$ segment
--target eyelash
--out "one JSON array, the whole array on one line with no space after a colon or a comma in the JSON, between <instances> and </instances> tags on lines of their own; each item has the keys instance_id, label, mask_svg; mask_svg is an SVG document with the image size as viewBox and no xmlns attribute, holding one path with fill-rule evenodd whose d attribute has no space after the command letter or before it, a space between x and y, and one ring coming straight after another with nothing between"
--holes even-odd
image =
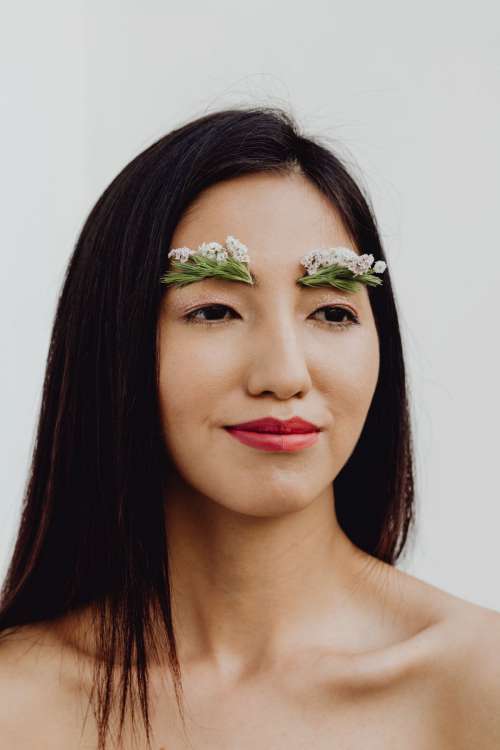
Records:
<instances>
[{"instance_id":1,"label":"eyelash","mask_svg":"<svg viewBox=\"0 0 500 750\"><path fill-rule=\"evenodd\" d=\"M187 323L192 323L196 325L202 325L208 327L218 326L229 322L228 320L214 321L209 322L197 319L193 316L198 313L207 309L220 308L226 308L228 311L233 309L227 305L216 303L199 307L191 311L184 316ZM314 311L316 313L324 310L335 309L341 310L352 318L348 321L337 322L319 321L331 328L340 329L347 329L352 325L359 324L359 319L352 311L339 305L326 305Z\"/></svg>"}]
</instances>

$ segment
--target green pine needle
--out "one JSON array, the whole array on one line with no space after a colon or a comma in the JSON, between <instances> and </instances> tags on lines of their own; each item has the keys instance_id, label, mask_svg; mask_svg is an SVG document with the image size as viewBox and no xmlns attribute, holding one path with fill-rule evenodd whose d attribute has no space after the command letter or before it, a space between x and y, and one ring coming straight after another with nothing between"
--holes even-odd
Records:
<instances>
[{"instance_id":1,"label":"green pine needle","mask_svg":"<svg viewBox=\"0 0 500 750\"><path fill-rule=\"evenodd\" d=\"M347 292L356 292L359 288L359 283L364 283L370 286L377 286L382 284L382 280L372 272L356 275L348 268L341 266L332 265L320 268L320 270L313 274L300 277L296 282L303 285L312 287L319 286L332 286Z\"/></svg>"},{"instance_id":2,"label":"green pine needle","mask_svg":"<svg viewBox=\"0 0 500 750\"><path fill-rule=\"evenodd\" d=\"M160 279L161 283L169 285L174 284L182 286L198 281L208 277L215 277L229 280L240 281L251 284L255 283L246 265L242 262L230 257L226 261L222 262L200 255L191 255L188 262L173 261L172 266L173 270L166 273Z\"/></svg>"},{"instance_id":3,"label":"green pine needle","mask_svg":"<svg viewBox=\"0 0 500 750\"><path fill-rule=\"evenodd\" d=\"M192 255L187 262L173 261L172 266L173 270L169 271L160 278L162 284L183 286L209 277L213 277L253 284L253 278L248 269L247 265L231 257L222 263L202 255ZM303 276L296 280L299 284L312 287L321 286L332 286L346 292L356 292L359 288L359 284L363 283L370 286L377 286L382 284L382 280L370 271L356 276L351 270L343 266L332 265L320 268L316 273Z\"/></svg>"}]
</instances>

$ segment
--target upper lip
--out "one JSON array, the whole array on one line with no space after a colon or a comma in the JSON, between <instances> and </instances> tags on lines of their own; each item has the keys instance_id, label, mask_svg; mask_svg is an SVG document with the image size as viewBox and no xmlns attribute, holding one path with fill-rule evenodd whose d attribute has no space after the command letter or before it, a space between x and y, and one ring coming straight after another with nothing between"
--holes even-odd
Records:
<instances>
[{"instance_id":1,"label":"upper lip","mask_svg":"<svg viewBox=\"0 0 500 750\"><path fill-rule=\"evenodd\" d=\"M231 425L227 425L228 428L235 429L239 429L257 432L264 432L281 434L306 433L321 430L318 426L297 416L286 420L283 420L272 417L267 417L242 423Z\"/></svg>"}]
</instances>

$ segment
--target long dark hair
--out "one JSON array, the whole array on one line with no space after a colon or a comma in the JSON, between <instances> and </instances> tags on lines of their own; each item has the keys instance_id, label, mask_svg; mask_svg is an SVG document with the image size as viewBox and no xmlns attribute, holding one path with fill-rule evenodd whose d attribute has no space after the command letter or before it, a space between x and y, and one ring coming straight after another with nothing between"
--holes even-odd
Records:
<instances>
[{"instance_id":1,"label":"long dark hair","mask_svg":"<svg viewBox=\"0 0 500 750\"><path fill-rule=\"evenodd\" d=\"M20 528L3 588L0 610L0 631L52 619L90 604L97 614L100 659L96 659L95 685L99 685L96 715L99 732L99 750L105 747L114 695L112 676L118 663L120 679L120 730L123 724L128 697L138 698L149 746L151 728L148 709L148 648L165 646L182 716L182 685L172 621L164 508L169 489L168 459L163 441L158 396L157 324L164 287L158 280L167 269L167 252L173 232L184 211L203 190L218 182L249 173L301 171L333 203L359 250L385 259L371 203L339 157L319 139L303 135L293 117L278 107L231 108L202 116L168 133L133 159L111 182L90 212L70 258L58 302L49 348L33 457L25 491ZM353 543L374 557L394 565L401 554L414 520L413 456L402 342L389 270L378 288L367 287L380 341L380 373L360 439L334 483L338 521ZM158 641L154 622L160 622L162 638Z\"/></svg>"}]
</instances>

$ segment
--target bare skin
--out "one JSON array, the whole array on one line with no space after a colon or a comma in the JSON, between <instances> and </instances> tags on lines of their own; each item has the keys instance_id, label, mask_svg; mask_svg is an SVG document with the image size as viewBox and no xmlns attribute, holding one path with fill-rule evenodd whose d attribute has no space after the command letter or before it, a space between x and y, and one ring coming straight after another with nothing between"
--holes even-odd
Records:
<instances>
[{"instance_id":1,"label":"bare skin","mask_svg":"<svg viewBox=\"0 0 500 750\"><path fill-rule=\"evenodd\" d=\"M378 338L366 289L347 294L337 290L298 288L293 281L304 272L297 260L316 246L353 245L332 206L301 176L253 175L209 188L177 227L171 247L193 246L233 234L248 246L259 288L211 279L167 292L159 321L160 397L165 439L175 466L165 516L173 583L173 608L186 704L187 736L182 732L166 664L151 668L153 750L216 750L380 749L492 750L500 746L500 725L493 715L500 695L499 614L464 601L359 551L349 540L337 521L332 483L357 444L373 395L379 371ZM97 736L91 715L80 738L93 661L87 611L25 628L0 645L0 736L12 750L94 748ZM323 427L319 442L297 453L268 453L241 444L226 433L222 426L270 415L284 419L297 415ZM360 322L340 329L317 312L325 304L354 312ZM218 323L186 323L187 312L213 304L223 305ZM126 734L120 750L133 749L132 736Z\"/></svg>"},{"instance_id":2,"label":"bare skin","mask_svg":"<svg viewBox=\"0 0 500 750\"><path fill-rule=\"evenodd\" d=\"M500 614L453 596L407 574L375 561L373 569L380 577L377 590L387 609L366 609L373 627L369 648L341 654L313 643L306 637L298 652L273 663L269 660L245 679L222 675L208 656L183 663L188 737L183 732L169 680L165 676L169 669L153 669L150 683L153 696L153 750L204 750L264 747L278 750L306 748L356 750L363 748L425 750L497 750L499 743L500 670L498 665ZM92 750L96 747L96 727L87 705L93 663L91 654L83 652L74 626L87 622L87 612L25 627L0 644L0 738L9 750ZM141 738L134 744L130 731L126 731L119 750L146 748Z\"/></svg>"}]
</instances>

